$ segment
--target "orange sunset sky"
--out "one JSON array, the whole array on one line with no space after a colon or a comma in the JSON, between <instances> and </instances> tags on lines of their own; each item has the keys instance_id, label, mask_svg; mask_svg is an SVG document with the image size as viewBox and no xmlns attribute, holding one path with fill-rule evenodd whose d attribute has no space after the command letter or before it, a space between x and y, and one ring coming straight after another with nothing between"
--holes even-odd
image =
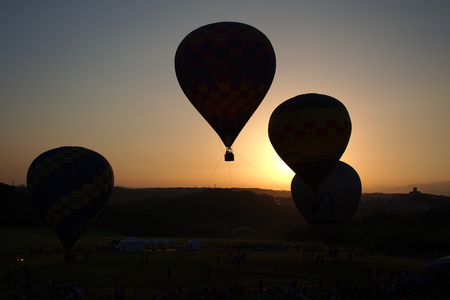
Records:
<instances>
[{"instance_id":1,"label":"orange sunset sky","mask_svg":"<svg viewBox=\"0 0 450 300\"><path fill-rule=\"evenodd\" d=\"M268 138L267 130L270 114L283 101L303 93L321 93L337 98L346 106L352 120L352 137L341 160L351 165L360 175L364 192L374 191L382 186L399 186L450 180L450 37L450 1L444 1L222 1L169 1L1 1L0 6L0 30L2 38L0 77L0 182L17 185L25 184L27 169L36 156L47 150L62 146L82 146L101 153L113 165L116 186L133 187L252 187L289 190L293 172L279 159ZM277 57L277 68L271 89L234 144L235 162L223 162L224 147L216 134L188 101L178 84L174 69L174 54L181 40L195 28L219 21L235 21L255 26L270 39Z\"/></svg>"}]
</instances>

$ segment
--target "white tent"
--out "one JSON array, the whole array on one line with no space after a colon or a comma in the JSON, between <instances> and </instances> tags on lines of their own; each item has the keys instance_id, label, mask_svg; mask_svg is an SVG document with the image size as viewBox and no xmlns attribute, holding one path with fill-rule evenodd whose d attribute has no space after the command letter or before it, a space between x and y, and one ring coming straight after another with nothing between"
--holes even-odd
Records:
<instances>
[{"instance_id":1,"label":"white tent","mask_svg":"<svg viewBox=\"0 0 450 300\"><path fill-rule=\"evenodd\" d=\"M199 241L195 239L192 239L187 242L187 249L190 250L199 250L200 248L200 243Z\"/></svg>"},{"instance_id":2,"label":"white tent","mask_svg":"<svg viewBox=\"0 0 450 300\"><path fill-rule=\"evenodd\" d=\"M143 240L139 239L135 237L129 237L120 241L118 246L119 252L141 252L146 250L146 242Z\"/></svg>"},{"instance_id":3,"label":"white tent","mask_svg":"<svg viewBox=\"0 0 450 300\"><path fill-rule=\"evenodd\" d=\"M443 257L426 263L422 265L423 270L424 269L437 265L442 264L446 264L450 263L450 256L446 256L448 257Z\"/></svg>"}]
</instances>

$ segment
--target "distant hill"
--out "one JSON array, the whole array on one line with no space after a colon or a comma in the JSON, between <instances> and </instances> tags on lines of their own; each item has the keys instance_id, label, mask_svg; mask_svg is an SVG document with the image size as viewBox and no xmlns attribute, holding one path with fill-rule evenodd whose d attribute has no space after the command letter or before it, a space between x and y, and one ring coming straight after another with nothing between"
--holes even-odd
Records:
<instances>
[{"instance_id":1,"label":"distant hill","mask_svg":"<svg viewBox=\"0 0 450 300\"><path fill-rule=\"evenodd\" d=\"M165 197L170 198L177 197L183 195L197 193L203 190L202 189L192 188L135 188L137 189L132 188L118 187L114 186L112 194L108 204L126 203L141 200L146 198L155 197Z\"/></svg>"},{"instance_id":2,"label":"distant hill","mask_svg":"<svg viewBox=\"0 0 450 300\"><path fill-rule=\"evenodd\" d=\"M113 192L109 201L110 204L114 204L121 203L130 202L147 198L156 197L161 197L172 198L190 194L195 194L207 190L213 190L213 188L185 188L181 187L161 188L136 188L114 187ZM250 191L256 194L264 194L271 195L275 197L291 197L290 191L272 190L268 189L250 188L232 188L229 190L236 191Z\"/></svg>"},{"instance_id":3,"label":"distant hill","mask_svg":"<svg viewBox=\"0 0 450 300\"><path fill-rule=\"evenodd\" d=\"M176 197L187 194L197 193L210 188L198 188L194 187L190 188L177 187L165 188L137 188L115 187L109 203L113 204L138 200L151 197ZM450 197L450 181L440 181L442 182L422 183L412 184L405 186L386 186L364 187L363 200L365 195L371 197L376 194L382 195L403 194L409 194L415 188L424 194L435 195L439 196L440 195ZM232 191L251 191L257 194L264 194L271 195L275 197L287 198L291 198L290 190L277 190L253 188L231 188Z\"/></svg>"},{"instance_id":4,"label":"distant hill","mask_svg":"<svg viewBox=\"0 0 450 300\"><path fill-rule=\"evenodd\" d=\"M251 191L234 191L230 189L198 189L198 192L171 198L165 197L151 197L131 202L111 204L109 209L116 214L120 211L121 216L134 216L121 223L140 231L142 231L143 226L137 224L149 223L151 219L160 221L152 222L151 226L146 226L147 233L152 232L168 231L168 228L173 227L186 231L190 228L204 227L210 230L214 229L229 236L243 234L254 237L271 236L279 237L280 233L289 231L297 226L307 225L295 207L291 205L281 205L273 196L265 194L258 195ZM101 220L107 217L108 211L99 217L97 226L106 226L109 221ZM135 227L129 224L136 223Z\"/></svg>"},{"instance_id":5,"label":"distant hill","mask_svg":"<svg viewBox=\"0 0 450 300\"><path fill-rule=\"evenodd\" d=\"M450 181L439 181L441 182L419 183L411 184L404 186L381 186L383 185L369 187L365 186L363 189L365 193L373 193L382 191L385 193L407 193L411 191L416 188L423 193L438 195L450 196Z\"/></svg>"},{"instance_id":6,"label":"distant hill","mask_svg":"<svg viewBox=\"0 0 450 300\"><path fill-rule=\"evenodd\" d=\"M425 211L412 214L401 214L395 213L377 212L370 216L366 216L360 219L352 219L340 239L340 243L368 248L380 249L390 251L403 251L403 253L410 251L416 251L432 253L439 253L442 255L448 255L450 248L450 233L448 229L450 226L450 218L447 217L450 213L450 205L447 205Z\"/></svg>"},{"instance_id":7,"label":"distant hill","mask_svg":"<svg viewBox=\"0 0 450 300\"><path fill-rule=\"evenodd\" d=\"M42 227L46 226L45 222L34 207L26 189L16 187L0 183L0 228L19 228Z\"/></svg>"},{"instance_id":8,"label":"distant hill","mask_svg":"<svg viewBox=\"0 0 450 300\"><path fill-rule=\"evenodd\" d=\"M450 197L442 195L436 195L424 193L418 191L414 192L390 194L380 193L363 193L358 211L357 216L372 214L376 211L381 211L401 213L412 213L450 204ZM223 190L219 188L155 188L135 189L119 187L114 188L109 204L113 205L133 202L154 197L169 198L175 198L188 195L192 195L206 191ZM286 191L251 188L233 188L225 190L236 192L251 192L258 195L268 195L273 196L280 205L294 206L290 191Z\"/></svg>"},{"instance_id":9,"label":"distant hill","mask_svg":"<svg viewBox=\"0 0 450 300\"><path fill-rule=\"evenodd\" d=\"M450 197L441 195L435 195L423 193L416 191L405 194L394 194L372 193L366 193L362 195L361 202L355 215L356 219L366 215L371 215L380 211L384 212L404 214L408 214L425 211L435 208L450 205Z\"/></svg>"},{"instance_id":10,"label":"distant hill","mask_svg":"<svg viewBox=\"0 0 450 300\"><path fill-rule=\"evenodd\" d=\"M160 189L139 190L119 188L114 192L128 201L112 203L108 204L93 226L117 231L127 235L154 237L198 237L298 241L316 243L322 243L321 239L305 222L290 197L279 197L270 195L264 190L258 190L259 194L250 190L218 189ZM448 230L450 223L450 198L417 192L405 194L385 194L381 193L363 194L360 206L339 241L344 245L366 248L401 250L415 249L422 251L450 251L450 234ZM22 228L49 227L33 207L30 197L25 189L0 183L0 228ZM167 196L157 196L145 197L147 192L155 193L154 190Z\"/></svg>"}]
</instances>

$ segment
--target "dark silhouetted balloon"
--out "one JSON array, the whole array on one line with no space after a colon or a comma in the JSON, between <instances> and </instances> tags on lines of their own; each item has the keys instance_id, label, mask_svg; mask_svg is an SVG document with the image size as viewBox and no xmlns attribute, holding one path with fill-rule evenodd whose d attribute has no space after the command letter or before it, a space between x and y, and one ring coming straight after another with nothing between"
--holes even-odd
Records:
<instances>
[{"instance_id":1,"label":"dark silhouetted balloon","mask_svg":"<svg viewBox=\"0 0 450 300\"><path fill-rule=\"evenodd\" d=\"M314 193L302 179L298 176L294 176L291 185L291 193L296 206L302 215L310 225L324 240L331 247L335 244L355 212L361 199L361 182L358 174L352 167L343 162L339 161L334 168L324 183L318 187L317 193Z\"/></svg>"},{"instance_id":2,"label":"dark silhouetted balloon","mask_svg":"<svg viewBox=\"0 0 450 300\"><path fill-rule=\"evenodd\" d=\"M193 31L186 36L179 45L175 55L175 69L177 78L182 90L191 103L217 133L231 154L231 146L249 119L260 104L270 87L275 73L276 61L274 50L268 38L256 28L245 24L233 22L220 22L203 26Z\"/></svg>"},{"instance_id":3,"label":"dark silhouetted balloon","mask_svg":"<svg viewBox=\"0 0 450 300\"><path fill-rule=\"evenodd\" d=\"M319 94L303 94L290 99L280 104L273 112L269 120L268 133L270 141L275 150L283 161L314 191L324 182L346 149L351 133L351 120L346 108L341 102L330 96Z\"/></svg>"},{"instance_id":4,"label":"dark silhouetted balloon","mask_svg":"<svg viewBox=\"0 0 450 300\"><path fill-rule=\"evenodd\" d=\"M45 152L40 155L31 163L27 175L27 185L33 203L38 210L61 241L66 250L70 251L75 242L82 236L89 226L93 223L104 208L112 192L114 179L112 168L106 159L96 152L82 147L60 147Z\"/></svg>"}]
</instances>

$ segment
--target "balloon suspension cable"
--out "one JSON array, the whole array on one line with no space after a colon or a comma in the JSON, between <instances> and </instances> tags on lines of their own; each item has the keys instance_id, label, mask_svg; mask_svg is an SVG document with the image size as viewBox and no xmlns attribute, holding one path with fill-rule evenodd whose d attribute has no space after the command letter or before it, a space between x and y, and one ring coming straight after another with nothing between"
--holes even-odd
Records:
<instances>
[{"instance_id":1,"label":"balloon suspension cable","mask_svg":"<svg viewBox=\"0 0 450 300\"><path fill-rule=\"evenodd\" d=\"M207 187L206 186L212 176L215 172L218 166L222 160L222 158L220 158L214 169L203 186L203 187Z\"/></svg>"},{"instance_id":2,"label":"balloon suspension cable","mask_svg":"<svg viewBox=\"0 0 450 300\"><path fill-rule=\"evenodd\" d=\"M285 191L290 194L288 195L291 196L291 195L290 191L286 190L281 187L265 174L261 171L258 169L243 157L238 153L235 153L241 158L245 161L252 167L260 173L276 186L282 191Z\"/></svg>"},{"instance_id":3,"label":"balloon suspension cable","mask_svg":"<svg viewBox=\"0 0 450 300\"><path fill-rule=\"evenodd\" d=\"M229 172L230 182L230 188L232 188L232 181L231 168L231 164L228 164L229 168Z\"/></svg>"}]
</instances>

